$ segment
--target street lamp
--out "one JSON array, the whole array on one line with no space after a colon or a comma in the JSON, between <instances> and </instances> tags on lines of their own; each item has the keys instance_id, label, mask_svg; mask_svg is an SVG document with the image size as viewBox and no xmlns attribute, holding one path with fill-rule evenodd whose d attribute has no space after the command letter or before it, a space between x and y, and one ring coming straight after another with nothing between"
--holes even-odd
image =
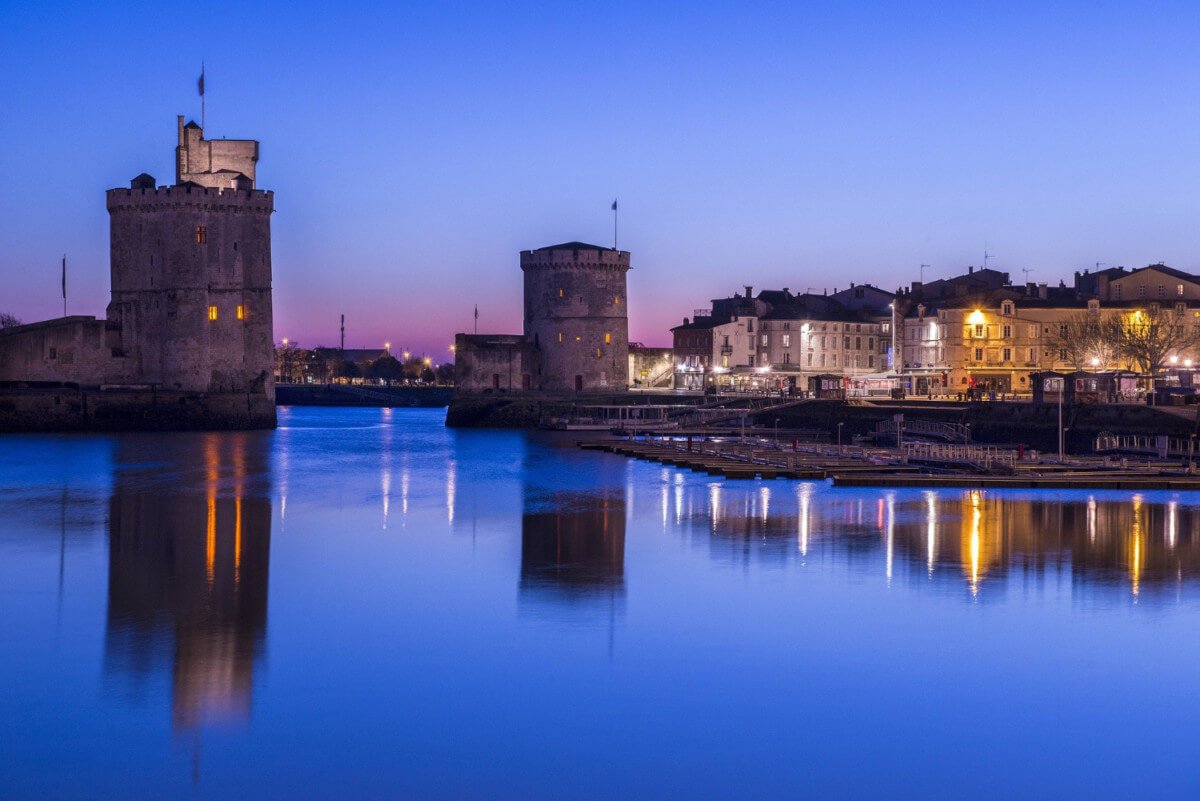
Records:
<instances>
[{"instance_id":1,"label":"street lamp","mask_svg":"<svg viewBox=\"0 0 1200 801\"><path fill-rule=\"evenodd\" d=\"M891 311L891 337L892 341L891 354L891 365L893 374L898 374L897 365L897 342L896 305L894 301L888 304Z\"/></svg>"},{"instance_id":2,"label":"street lamp","mask_svg":"<svg viewBox=\"0 0 1200 801\"><path fill-rule=\"evenodd\" d=\"M837 422L837 442L839 451L839 455L843 453L842 446L842 428L844 424L843 422Z\"/></svg>"}]
</instances>

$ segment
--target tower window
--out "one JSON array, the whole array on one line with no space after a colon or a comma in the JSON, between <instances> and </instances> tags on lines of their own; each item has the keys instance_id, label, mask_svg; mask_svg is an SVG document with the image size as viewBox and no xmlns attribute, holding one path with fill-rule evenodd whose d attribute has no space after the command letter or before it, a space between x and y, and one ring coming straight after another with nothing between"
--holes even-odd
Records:
<instances>
[{"instance_id":1,"label":"tower window","mask_svg":"<svg viewBox=\"0 0 1200 801\"><path fill-rule=\"evenodd\" d=\"M601 356L601 350L600 348L596 348L595 354L596 358L600 358Z\"/></svg>"},{"instance_id":2,"label":"tower window","mask_svg":"<svg viewBox=\"0 0 1200 801\"><path fill-rule=\"evenodd\" d=\"M210 321L214 321L218 319L218 309L216 305L210 305L208 308L208 318Z\"/></svg>"},{"instance_id":3,"label":"tower window","mask_svg":"<svg viewBox=\"0 0 1200 801\"><path fill-rule=\"evenodd\" d=\"M560 288L558 291L558 294L560 298L564 297L565 293L564 289Z\"/></svg>"},{"instance_id":4,"label":"tower window","mask_svg":"<svg viewBox=\"0 0 1200 801\"><path fill-rule=\"evenodd\" d=\"M606 332L605 335L605 344L611 344L612 340L612 337L611 332Z\"/></svg>"},{"instance_id":5,"label":"tower window","mask_svg":"<svg viewBox=\"0 0 1200 801\"><path fill-rule=\"evenodd\" d=\"M620 305L620 299L619 294L618 296L614 296L614 300L613 301L614 305Z\"/></svg>"},{"instance_id":6,"label":"tower window","mask_svg":"<svg viewBox=\"0 0 1200 801\"><path fill-rule=\"evenodd\" d=\"M196 244L204 244L207 240L207 228L204 226L196 226Z\"/></svg>"},{"instance_id":7,"label":"tower window","mask_svg":"<svg viewBox=\"0 0 1200 801\"><path fill-rule=\"evenodd\" d=\"M557 338L559 343L562 343L564 340L564 335L562 332L558 332Z\"/></svg>"},{"instance_id":8,"label":"tower window","mask_svg":"<svg viewBox=\"0 0 1200 801\"><path fill-rule=\"evenodd\" d=\"M238 305L236 308L236 316L238 320L245 320L245 309L244 305Z\"/></svg>"}]
</instances>

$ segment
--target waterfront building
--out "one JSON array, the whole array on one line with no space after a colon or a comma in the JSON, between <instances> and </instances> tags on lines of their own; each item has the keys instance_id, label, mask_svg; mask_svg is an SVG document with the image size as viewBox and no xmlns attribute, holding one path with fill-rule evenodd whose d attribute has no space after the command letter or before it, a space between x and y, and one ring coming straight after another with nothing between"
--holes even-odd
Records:
<instances>
[{"instance_id":1,"label":"waterfront building","mask_svg":"<svg viewBox=\"0 0 1200 801\"><path fill-rule=\"evenodd\" d=\"M1074 287L1039 284L1012 285L1003 272L1004 281L979 283L970 274L939 283L949 291L927 292L930 286L915 284L901 296L904 313L900 334L902 370L907 389L919 395L964 394L970 390L1007 395L1032 393L1031 375L1038 372L1140 370L1131 352L1116 341L1089 353L1067 341L1070 326L1084 314L1095 314L1098 321L1144 313L1156 306L1168 311L1181 326L1191 328L1200 323L1200 279L1160 264L1128 272L1119 267L1097 273L1076 273ZM1170 356L1170 365L1187 370L1199 356L1191 342Z\"/></svg>"},{"instance_id":2,"label":"waterfront building","mask_svg":"<svg viewBox=\"0 0 1200 801\"><path fill-rule=\"evenodd\" d=\"M130 186L106 192L110 223L111 300L103 321L89 316L72 316L0 330L0 382L43 382L99 388L147 388L188 393L247 396L251 426L274 426L274 404L270 219L273 212L273 193L255 188L258 142L250 140L207 141L200 126L177 117L176 177L173 185L160 186L145 172L132 179Z\"/></svg>"},{"instance_id":3,"label":"waterfront building","mask_svg":"<svg viewBox=\"0 0 1200 801\"><path fill-rule=\"evenodd\" d=\"M872 287L856 293L857 286L835 295L793 294L786 288L753 293L753 287L747 285L745 294L713 300L711 309L698 310L694 317L673 328L676 386L695 389L704 387L780 391L806 390L810 378L818 375L865 376L881 372L887 367L890 344L892 295Z\"/></svg>"},{"instance_id":4,"label":"waterfront building","mask_svg":"<svg viewBox=\"0 0 1200 801\"><path fill-rule=\"evenodd\" d=\"M520 265L524 275L524 330L522 334L457 334L455 344L457 387L464 391L527 390L575 392L625 390L629 382L629 357L626 274L630 268L630 253L575 241L521 252Z\"/></svg>"}]
</instances>

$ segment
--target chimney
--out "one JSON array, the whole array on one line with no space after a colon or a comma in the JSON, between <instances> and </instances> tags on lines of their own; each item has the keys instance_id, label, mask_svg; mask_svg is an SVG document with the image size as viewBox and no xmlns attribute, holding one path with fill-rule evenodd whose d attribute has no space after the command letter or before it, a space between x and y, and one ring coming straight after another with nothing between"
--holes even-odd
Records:
<instances>
[{"instance_id":1,"label":"chimney","mask_svg":"<svg viewBox=\"0 0 1200 801\"><path fill-rule=\"evenodd\" d=\"M968 270L968 274L973 274L974 270L974 266L969 266Z\"/></svg>"},{"instance_id":2,"label":"chimney","mask_svg":"<svg viewBox=\"0 0 1200 801\"><path fill-rule=\"evenodd\" d=\"M749 299L752 295L752 285L745 285L745 296Z\"/></svg>"},{"instance_id":3,"label":"chimney","mask_svg":"<svg viewBox=\"0 0 1200 801\"><path fill-rule=\"evenodd\" d=\"M1047 289L1047 284L1044 282L1038 284L1038 297L1041 299L1046 299L1048 294Z\"/></svg>"},{"instance_id":4,"label":"chimney","mask_svg":"<svg viewBox=\"0 0 1200 801\"><path fill-rule=\"evenodd\" d=\"M783 292L786 294L790 294L789 292L789 288L787 287L783 287Z\"/></svg>"}]
</instances>

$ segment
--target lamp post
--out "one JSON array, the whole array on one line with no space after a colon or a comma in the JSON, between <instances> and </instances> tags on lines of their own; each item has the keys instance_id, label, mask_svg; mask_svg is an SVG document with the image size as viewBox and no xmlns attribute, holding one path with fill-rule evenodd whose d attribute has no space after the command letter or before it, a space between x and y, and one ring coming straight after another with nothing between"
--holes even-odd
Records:
<instances>
[{"instance_id":1,"label":"lamp post","mask_svg":"<svg viewBox=\"0 0 1200 801\"><path fill-rule=\"evenodd\" d=\"M1065 394L1066 378L1060 376L1059 381L1058 406L1058 424L1059 434L1058 438L1059 462L1061 464L1064 458L1064 440L1063 417L1063 397Z\"/></svg>"},{"instance_id":2,"label":"lamp post","mask_svg":"<svg viewBox=\"0 0 1200 801\"><path fill-rule=\"evenodd\" d=\"M897 363L898 354L897 353L897 322L896 305L894 301L888 304L891 311L891 328L892 350L891 357L893 374L898 374Z\"/></svg>"},{"instance_id":3,"label":"lamp post","mask_svg":"<svg viewBox=\"0 0 1200 801\"><path fill-rule=\"evenodd\" d=\"M837 422L837 440L839 455L843 454L842 443L842 428L844 424L843 422Z\"/></svg>"}]
</instances>

